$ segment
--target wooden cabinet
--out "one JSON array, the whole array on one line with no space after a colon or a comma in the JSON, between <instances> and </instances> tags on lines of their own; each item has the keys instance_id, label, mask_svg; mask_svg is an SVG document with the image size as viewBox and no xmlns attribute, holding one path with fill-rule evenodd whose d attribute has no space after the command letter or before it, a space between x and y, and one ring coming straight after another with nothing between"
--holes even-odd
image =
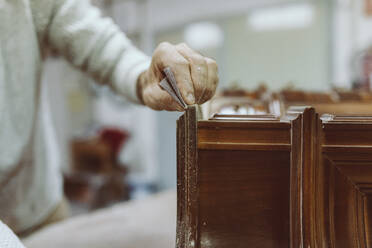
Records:
<instances>
[{"instance_id":1,"label":"wooden cabinet","mask_svg":"<svg viewBox=\"0 0 372 248\"><path fill-rule=\"evenodd\" d=\"M199 119L196 107L190 107L178 122L178 205L177 248L246 248L315 247L334 248L372 247L372 194L372 118L325 115L321 119L313 107L298 107L290 108L285 116L280 118L272 116L232 116L216 115L208 120Z\"/></svg>"}]
</instances>

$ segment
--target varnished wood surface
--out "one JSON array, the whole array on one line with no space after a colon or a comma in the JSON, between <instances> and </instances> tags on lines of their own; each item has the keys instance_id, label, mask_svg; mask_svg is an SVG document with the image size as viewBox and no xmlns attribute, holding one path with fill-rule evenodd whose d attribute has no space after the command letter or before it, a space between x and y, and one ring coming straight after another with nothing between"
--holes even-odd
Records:
<instances>
[{"instance_id":1,"label":"varnished wood surface","mask_svg":"<svg viewBox=\"0 0 372 248\"><path fill-rule=\"evenodd\" d=\"M369 203L371 197L372 181L372 123L369 118L359 117L336 117L323 123L322 136L322 159L323 164L322 168L324 177L319 178L318 182L328 191L323 191L323 195L318 195L326 200L324 203L324 220L327 224L329 245L331 247L372 247L372 244L370 239L372 231L370 228L370 223L371 207Z\"/></svg>"},{"instance_id":2,"label":"varnished wood surface","mask_svg":"<svg viewBox=\"0 0 372 248\"><path fill-rule=\"evenodd\" d=\"M370 102L347 102L325 103L321 103L314 101L316 102L297 102L299 103L293 102L285 103L284 105L284 109L285 109L290 106L298 106L309 105L315 108L319 114L325 114L330 113L334 114L361 115L372 115L372 103Z\"/></svg>"},{"instance_id":3,"label":"varnished wood surface","mask_svg":"<svg viewBox=\"0 0 372 248\"><path fill-rule=\"evenodd\" d=\"M248 117L226 116L197 121L196 112L189 112L179 120L178 133L178 248L199 248L254 247L267 248L276 247L367 248L372 246L372 117L365 116L329 115L320 118L315 109L310 107L297 107L289 110L287 115L281 118L269 116L252 116Z\"/></svg>"},{"instance_id":4,"label":"varnished wood surface","mask_svg":"<svg viewBox=\"0 0 372 248\"><path fill-rule=\"evenodd\" d=\"M204 150L199 152L199 198L200 210L199 217L200 247L209 248L216 247L227 248L234 247L238 248L253 247L289 247L289 241L289 170L290 153L283 151L228 151ZM244 160L238 159L241 157L247 158Z\"/></svg>"},{"instance_id":5,"label":"varnished wood surface","mask_svg":"<svg viewBox=\"0 0 372 248\"><path fill-rule=\"evenodd\" d=\"M205 112L207 116L212 116L217 113L229 113L233 112L240 113L246 112L252 114L264 113L265 114L286 115L287 109L292 106L311 106L315 108L318 114L325 114L325 113L353 115L357 114L362 115L372 115L372 96L371 92L361 91L341 91L333 90L329 92L317 92L294 90L289 89L278 92L268 92L267 89L256 91L253 95L249 92L243 90L240 94L229 94L222 96L216 96L209 102L205 108Z\"/></svg>"},{"instance_id":6,"label":"varnished wood surface","mask_svg":"<svg viewBox=\"0 0 372 248\"><path fill-rule=\"evenodd\" d=\"M197 125L199 117L198 108L197 106L189 106L183 116L178 120L177 135L177 146L178 150L177 157L178 171L177 173L178 177L177 182L178 202L177 206L178 210L177 217L177 234L176 245L178 248L185 247L194 247L199 241L199 198L198 175L197 166L198 168L197 139Z\"/></svg>"},{"instance_id":7,"label":"varnished wood surface","mask_svg":"<svg viewBox=\"0 0 372 248\"><path fill-rule=\"evenodd\" d=\"M179 162L178 168L183 174L178 182L179 194L179 210L178 237L186 237L191 233L196 233L196 238L192 240L179 242L179 248L210 247L289 247L290 238L290 206L291 146L291 123L287 120L283 120L269 116L256 116L248 118L243 118L224 119L214 118L208 121L198 121L197 130L195 134L197 138L197 151L196 155L197 166L191 169L189 164ZM185 123L186 114L179 120L178 145L184 151L190 140L186 139L184 134L191 133L180 122ZM196 196L185 198L184 194L193 189L190 180L192 176L196 176ZM189 204L194 204L191 198L198 199L198 210L194 212L185 210ZM192 220L198 218L198 224L191 229L187 219ZM184 158L187 152L178 152L179 161L186 161Z\"/></svg>"}]
</instances>

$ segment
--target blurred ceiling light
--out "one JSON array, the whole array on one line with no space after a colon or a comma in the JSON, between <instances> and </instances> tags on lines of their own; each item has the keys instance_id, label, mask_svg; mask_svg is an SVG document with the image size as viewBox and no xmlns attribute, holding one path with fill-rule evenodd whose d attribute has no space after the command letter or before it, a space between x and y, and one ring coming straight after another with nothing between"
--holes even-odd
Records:
<instances>
[{"instance_id":1,"label":"blurred ceiling light","mask_svg":"<svg viewBox=\"0 0 372 248\"><path fill-rule=\"evenodd\" d=\"M314 7L309 3L300 3L298 4L294 4L277 7L274 7L256 10L248 15L248 24L256 31L268 31L279 30L294 29L303 28L307 27L311 25L314 18Z\"/></svg>"},{"instance_id":2,"label":"blurred ceiling light","mask_svg":"<svg viewBox=\"0 0 372 248\"><path fill-rule=\"evenodd\" d=\"M203 50L217 48L223 46L224 36L222 29L216 24L211 22L197 22L199 23L194 23L187 26L184 31L184 37L185 41L188 45L194 49L199 50Z\"/></svg>"}]
</instances>

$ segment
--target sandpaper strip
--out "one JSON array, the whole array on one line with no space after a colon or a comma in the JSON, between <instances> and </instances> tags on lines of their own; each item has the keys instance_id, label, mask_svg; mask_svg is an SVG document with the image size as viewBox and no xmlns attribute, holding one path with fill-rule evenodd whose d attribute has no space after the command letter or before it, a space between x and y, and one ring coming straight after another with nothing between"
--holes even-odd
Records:
<instances>
[{"instance_id":1,"label":"sandpaper strip","mask_svg":"<svg viewBox=\"0 0 372 248\"><path fill-rule=\"evenodd\" d=\"M164 88L167 92L171 94L173 98L178 98L177 102L180 102L181 106L185 109L186 109L187 105L184 100L178 88L176 79L172 71L169 67L166 67L163 71L166 76L167 81L164 81L163 79L160 85L163 86L161 87L165 86ZM166 86L165 87L166 82L169 84ZM170 93L170 89L172 89L172 93Z\"/></svg>"}]
</instances>

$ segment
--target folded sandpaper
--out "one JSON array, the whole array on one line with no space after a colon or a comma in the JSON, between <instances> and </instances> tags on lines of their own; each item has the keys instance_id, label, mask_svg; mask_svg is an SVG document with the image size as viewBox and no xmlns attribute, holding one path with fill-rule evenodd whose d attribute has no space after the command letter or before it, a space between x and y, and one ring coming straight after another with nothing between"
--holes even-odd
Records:
<instances>
[{"instance_id":1,"label":"folded sandpaper","mask_svg":"<svg viewBox=\"0 0 372 248\"><path fill-rule=\"evenodd\" d=\"M162 80L159 84L161 88L169 93L176 102L177 102L185 109L187 108L187 104L185 103L177 85L177 83L174 75L172 71L169 67L168 67L163 70L163 71L166 77Z\"/></svg>"}]
</instances>

